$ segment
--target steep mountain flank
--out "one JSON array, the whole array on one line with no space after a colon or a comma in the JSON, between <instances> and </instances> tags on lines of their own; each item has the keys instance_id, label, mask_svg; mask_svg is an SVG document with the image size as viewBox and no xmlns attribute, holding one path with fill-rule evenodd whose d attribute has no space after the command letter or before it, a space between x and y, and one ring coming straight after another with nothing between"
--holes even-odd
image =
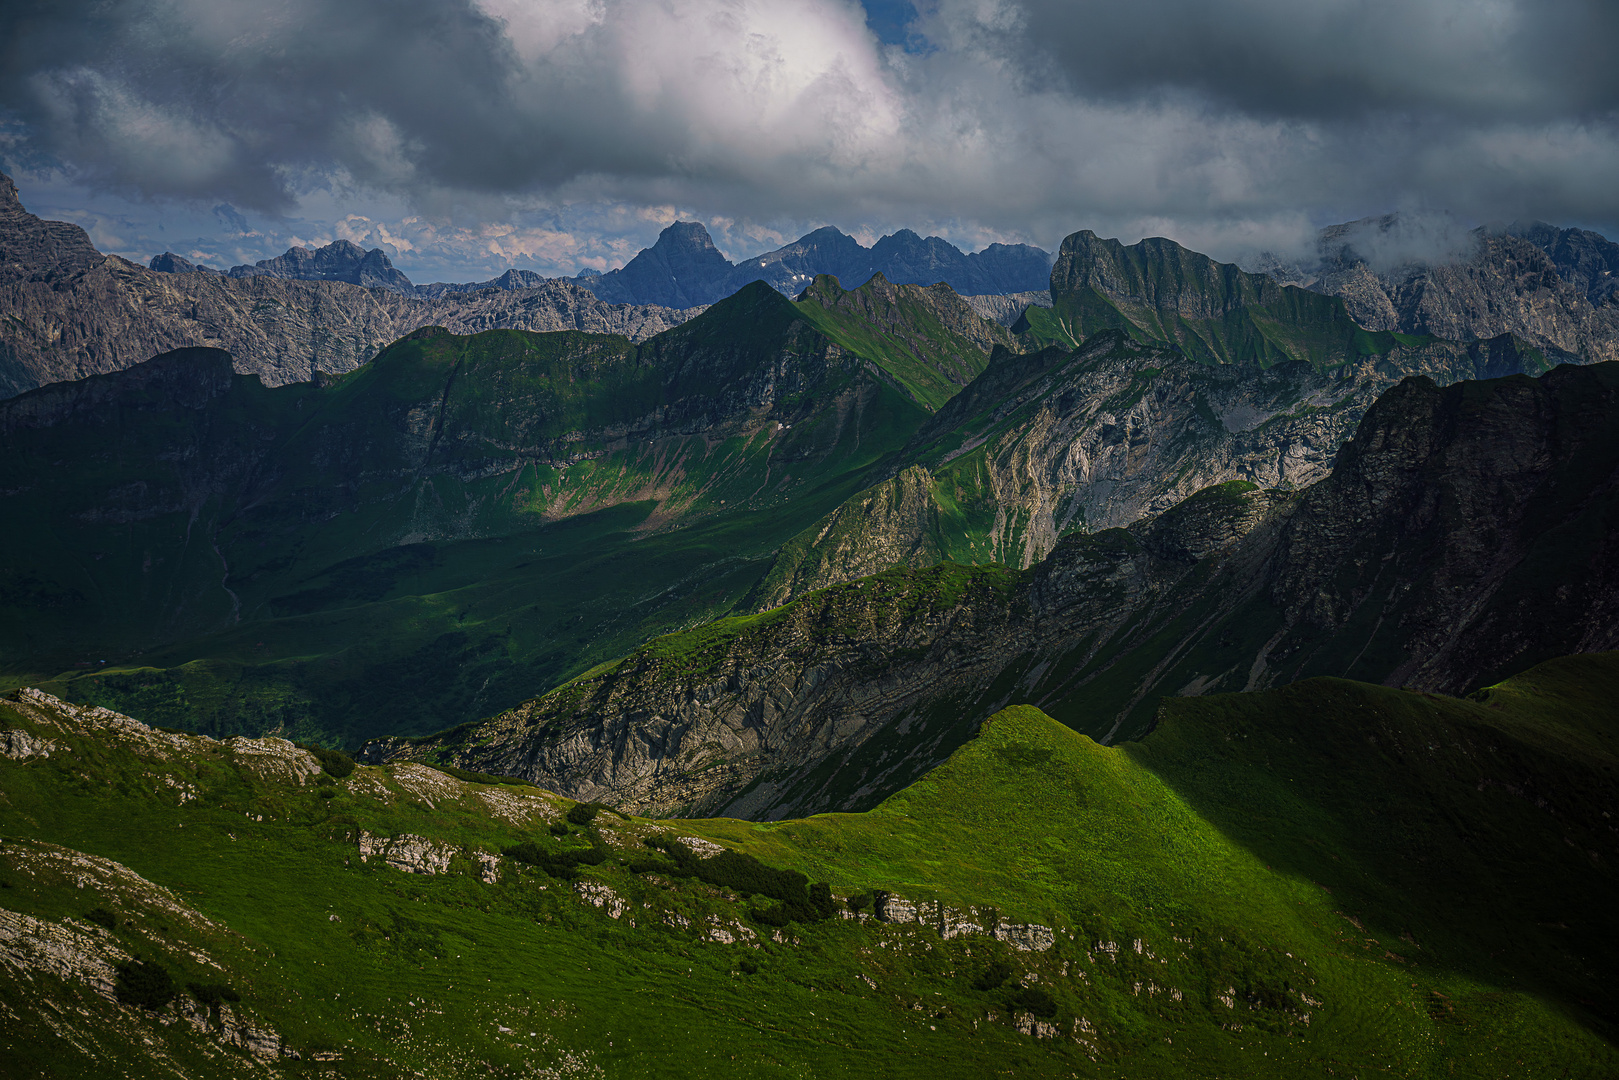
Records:
<instances>
[{"instance_id":1,"label":"steep mountain flank","mask_svg":"<svg viewBox=\"0 0 1619 1080\"><path fill-rule=\"evenodd\" d=\"M1353 319L1369 329L1433 335L1457 340L1488 339L1508 332L1559 358L1592 362L1619 359L1619 305L1614 302L1613 272L1619 269L1619 247L1593 233L1558 229L1539 223L1515 225L1505 230L1477 229L1471 235L1472 252L1449 262L1414 262L1375 270L1355 244L1375 243L1378 235L1400 228L1400 219L1395 215L1328 228L1321 236L1321 266L1311 269L1311 289L1343 299Z\"/></svg>"},{"instance_id":2,"label":"steep mountain flank","mask_svg":"<svg viewBox=\"0 0 1619 1080\"><path fill-rule=\"evenodd\" d=\"M720 811L758 818L866 806L913 779L970 734L978 720L1009 703L1027 701L1103 741L1137 737L1149 728L1162 696L1273 686L1316 675L1339 675L1445 693L1462 693L1551 655L1619 647L1619 367L1604 365L1441 387L1422 377L1406 379L1377 400L1328 477L1294 497L1235 482L1212 488L1133 528L1067 537L1035 568L1019 575L996 567L897 570L809 595L789 606L653 642L626 659L503 715L429 742L376 744L377 756L442 754L465 766L531 777L579 796L692 813Z\"/></svg>"},{"instance_id":3,"label":"steep mountain flank","mask_svg":"<svg viewBox=\"0 0 1619 1080\"><path fill-rule=\"evenodd\" d=\"M945 558L964 563L998 562L1026 568L1046 555L1065 532L1126 526L1210 485L1238 479L1268 487L1300 488L1324 476L1339 448L1376 396L1407 374L1424 374L1442 383L1545 369L1543 356L1510 337L1465 346L1429 339L1390 340L1388 352L1325 372L1295 361L1269 365L1198 363L1173 348L1141 343L1120 331L1103 331L1072 351L1054 345L1024 356L998 350L988 368L945 406L899 455L896 475L853 499L786 545L750 602L763 609L814 589L902 563L917 567Z\"/></svg>"},{"instance_id":4,"label":"steep mountain flank","mask_svg":"<svg viewBox=\"0 0 1619 1080\"><path fill-rule=\"evenodd\" d=\"M1508 235L1525 239L1539 247L1550 257L1560 277L1582 291L1593 307L1600 307L1619 291L1619 245L1594 231L1575 229L1560 229L1543 222L1516 222L1502 231Z\"/></svg>"},{"instance_id":5,"label":"steep mountain flank","mask_svg":"<svg viewBox=\"0 0 1619 1080\"><path fill-rule=\"evenodd\" d=\"M982 372L994 347L1019 349L1020 343L1007 329L987 319L946 285L892 285L879 273L855 290L844 290L836 279L822 274L796 298L799 312L819 328L864 355L879 360L917 402L933 413Z\"/></svg>"},{"instance_id":6,"label":"steep mountain flank","mask_svg":"<svg viewBox=\"0 0 1619 1080\"><path fill-rule=\"evenodd\" d=\"M490 331L467 338L424 327L349 376L275 388L231 373L228 353L198 349L0 403L0 503L13 526L0 536L0 637L10 680L63 677L63 692L108 704L140 703L153 717L226 733L294 727L313 739L439 728L508 706L652 636L725 611L757 580L767 553L868 482L872 465L904 444L927 417L886 371L818 331L792 302L760 283L640 346L613 335Z\"/></svg>"},{"instance_id":7,"label":"steep mountain flank","mask_svg":"<svg viewBox=\"0 0 1619 1080\"><path fill-rule=\"evenodd\" d=\"M1052 303L1048 289L999 295L995 294L966 295L962 298L981 316L1008 327L1015 326L1029 306L1050 307Z\"/></svg>"},{"instance_id":8,"label":"steep mountain flank","mask_svg":"<svg viewBox=\"0 0 1619 1080\"><path fill-rule=\"evenodd\" d=\"M687 319L697 312L605 304L587 291L560 281L530 290L493 290L420 299L383 288L365 288L340 281L308 281L265 274L238 280L217 274L161 272L98 253L78 226L41 220L23 210L11 180L0 174L0 366L0 396L10 396L38 386L119 370L173 349L200 346L229 350L240 372L258 375L268 386L310 380L316 372L338 373L354 369L392 342L420 326L439 325L463 334L498 327L543 331L569 329L624 334L640 341Z\"/></svg>"}]
</instances>

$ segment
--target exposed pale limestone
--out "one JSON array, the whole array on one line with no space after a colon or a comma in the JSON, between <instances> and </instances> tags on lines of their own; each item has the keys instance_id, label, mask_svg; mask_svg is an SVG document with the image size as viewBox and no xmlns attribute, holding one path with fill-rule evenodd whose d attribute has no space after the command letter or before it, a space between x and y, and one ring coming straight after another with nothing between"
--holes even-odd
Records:
<instances>
[{"instance_id":1,"label":"exposed pale limestone","mask_svg":"<svg viewBox=\"0 0 1619 1080\"><path fill-rule=\"evenodd\" d=\"M575 890L582 901L603 910L614 919L620 918L628 908L628 902L607 884L587 880L578 882L575 886Z\"/></svg>"},{"instance_id":2,"label":"exposed pale limestone","mask_svg":"<svg viewBox=\"0 0 1619 1080\"><path fill-rule=\"evenodd\" d=\"M25 760L35 757L49 757L51 751L56 745L53 741L32 735L19 729L0 730L0 755L13 760Z\"/></svg>"},{"instance_id":3,"label":"exposed pale limestone","mask_svg":"<svg viewBox=\"0 0 1619 1080\"><path fill-rule=\"evenodd\" d=\"M441 801L458 799L466 792L468 785L443 772L430 767L410 762L394 765L390 771L394 782L424 802L432 809L435 800Z\"/></svg>"},{"instance_id":4,"label":"exposed pale limestone","mask_svg":"<svg viewBox=\"0 0 1619 1080\"><path fill-rule=\"evenodd\" d=\"M115 978L114 965L131 959L107 933L69 923L51 922L0 908L0 963L22 977L35 970L68 981L82 982L99 995L110 1001L114 1000Z\"/></svg>"},{"instance_id":5,"label":"exposed pale limestone","mask_svg":"<svg viewBox=\"0 0 1619 1080\"><path fill-rule=\"evenodd\" d=\"M373 857L381 858L386 864L403 871L431 876L447 872L455 849L448 845L436 843L424 837L408 834L391 837L375 836L361 829L358 840L359 858L366 863Z\"/></svg>"},{"instance_id":6,"label":"exposed pale limestone","mask_svg":"<svg viewBox=\"0 0 1619 1080\"><path fill-rule=\"evenodd\" d=\"M237 736L223 742L223 746L236 758L237 762L264 779L302 784L320 773L322 768L314 755L297 747L287 740L273 737L255 739Z\"/></svg>"}]
</instances>

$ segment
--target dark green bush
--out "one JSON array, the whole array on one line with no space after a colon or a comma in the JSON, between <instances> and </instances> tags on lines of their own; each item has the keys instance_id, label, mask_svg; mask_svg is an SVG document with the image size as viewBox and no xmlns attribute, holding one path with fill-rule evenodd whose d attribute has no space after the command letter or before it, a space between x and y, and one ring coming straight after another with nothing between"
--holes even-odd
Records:
<instances>
[{"instance_id":1,"label":"dark green bush","mask_svg":"<svg viewBox=\"0 0 1619 1080\"><path fill-rule=\"evenodd\" d=\"M568 811L566 817L569 822L580 827L591 825L600 809L594 804L586 803L576 803Z\"/></svg>"},{"instance_id":2,"label":"dark green bush","mask_svg":"<svg viewBox=\"0 0 1619 1080\"><path fill-rule=\"evenodd\" d=\"M236 1003L242 1001L240 996L229 984L210 984L188 983L187 987L197 1001L213 1010L225 1001Z\"/></svg>"},{"instance_id":3,"label":"dark green bush","mask_svg":"<svg viewBox=\"0 0 1619 1080\"><path fill-rule=\"evenodd\" d=\"M758 973L758 965L752 960L747 958L743 958L738 961L737 967L739 971L747 975L753 975Z\"/></svg>"},{"instance_id":4,"label":"dark green bush","mask_svg":"<svg viewBox=\"0 0 1619 1080\"><path fill-rule=\"evenodd\" d=\"M873 905L874 898L871 893L858 893L850 896L846 902L846 906L852 912L858 913Z\"/></svg>"},{"instance_id":5,"label":"dark green bush","mask_svg":"<svg viewBox=\"0 0 1619 1080\"><path fill-rule=\"evenodd\" d=\"M1042 1019L1049 1019L1057 1013L1057 1005L1048 992L1038 987L1026 987L1013 992L1008 999L1008 1008L1012 1011L1027 1011Z\"/></svg>"},{"instance_id":6,"label":"dark green bush","mask_svg":"<svg viewBox=\"0 0 1619 1080\"><path fill-rule=\"evenodd\" d=\"M1004 961L994 961L973 981L973 987L980 991L991 991L998 988L1012 975L1014 970L1012 966Z\"/></svg>"},{"instance_id":7,"label":"dark green bush","mask_svg":"<svg viewBox=\"0 0 1619 1080\"><path fill-rule=\"evenodd\" d=\"M336 796L335 789L328 787L316 789L316 796L322 799L330 799Z\"/></svg>"},{"instance_id":8,"label":"dark green bush","mask_svg":"<svg viewBox=\"0 0 1619 1080\"><path fill-rule=\"evenodd\" d=\"M553 822L549 827L549 832L554 836L559 838L568 836L570 831L568 825L564 822Z\"/></svg>"},{"instance_id":9,"label":"dark green bush","mask_svg":"<svg viewBox=\"0 0 1619 1080\"><path fill-rule=\"evenodd\" d=\"M809 884L807 877L800 872L773 868L744 853L726 850L709 859L698 859L687 845L672 836L654 836L643 841L647 846L666 852L673 864L659 870L677 877L694 877L708 884L730 889L745 896L760 896L780 901L777 907L752 909L754 918L766 925L782 926L791 921L812 922L831 917L837 913L837 904L827 883Z\"/></svg>"},{"instance_id":10,"label":"dark green bush","mask_svg":"<svg viewBox=\"0 0 1619 1080\"><path fill-rule=\"evenodd\" d=\"M808 894L809 910L813 913L816 920L822 920L834 917L838 914L838 903L831 893L830 886L824 882L818 882L809 886Z\"/></svg>"},{"instance_id":11,"label":"dark green bush","mask_svg":"<svg viewBox=\"0 0 1619 1080\"><path fill-rule=\"evenodd\" d=\"M331 776L323 773L316 781L316 787L335 787L335 781Z\"/></svg>"},{"instance_id":12,"label":"dark green bush","mask_svg":"<svg viewBox=\"0 0 1619 1080\"><path fill-rule=\"evenodd\" d=\"M116 979L115 992L119 1001L123 1004L155 1011L164 1008L177 996L178 991L169 972L156 963L136 961L129 961L115 966Z\"/></svg>"},{"instance_id":13,"label":"dark green bush","mask_svg":"<svg viewBox=\"0 0 1619 1080\"><path fill-rule=\"evenodd\" d=\"M355 761L348 755L340 751L323 748L316 744L294 744L314 755L326 774L335 778L343 778L352 774L356 767Z\"/></svg>"},{"instance_id":14,"label":"dark green bush","mask_svg":"<svg viewBox=\"0 0 1619 1080\"><path fill-rule=\"evenodd\" d=\"M117 920L114 914L103 907L99 906L85 913L85 919L110 931L115 930L117 925Z\"/></svg>"},{"instance_id":15,"label":"dark green bush","mask_svg":"<svg viewBox=\"0 0 1619 1080\"><path fill-rule=\"evenodd\" d=\"M513 785L535 787L539 786L531 781L502 774L491 774L463 769L455 766L428 762L421 762L429 767L445 773L464 782Z\"/></svg>"},{"instance_id":16,"label":"dark green bush","mask_svg":"<svg viewBox=\"0 0 1619 1080\"><path fill-rule=\"evenodd\" d=\"M784 927L793 921L786 904L778 904L768 908L751 908L749 914L754 921L767 926Z\"/></svg>"},{"instance_id":17,"label":"dark green bush","mask_svg":"<svg viewBox=\"0 0 1619 1080\"><path fill-rule=\"evenodd\" d=\"M550 876L570 880L577 876L577 867L581 865L601 865L611 856L611 850L598 834L591 832L591 848L554 848L529 841L503 849L502 854L514 860L538 867Z\"/></svg>"}]
</instances>

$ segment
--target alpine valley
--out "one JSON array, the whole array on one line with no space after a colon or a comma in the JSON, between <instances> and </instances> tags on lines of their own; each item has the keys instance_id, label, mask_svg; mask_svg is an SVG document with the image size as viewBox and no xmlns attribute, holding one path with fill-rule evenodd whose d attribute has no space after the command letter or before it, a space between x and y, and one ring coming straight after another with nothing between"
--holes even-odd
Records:
<instances>
[{"instance_id":1,"label":"alpine valley","mask_svg":"<svg viewBox=\"0 0 1619 1080\"><path fill-rule=\"evenodd\" d=\"M1476 230L1452 261L1386 269L1355 246L1399 226L1385 218L1325 230L1316 261L1249 272L1158 238L1128 246L1079 230L1055 253L997 244L973 255L905 230L865 246L831 227L737 264L687 221L612 274L416 286L381 253L339 243L217 272L166 252L144 266L100 253L76 226L34 218L0 180L0 1076L265 1077L1611 1077L1619 1074L1619 932L1619 291L1619 247L1597 234L1531 222Z\"/></svg>"}]
</instances>

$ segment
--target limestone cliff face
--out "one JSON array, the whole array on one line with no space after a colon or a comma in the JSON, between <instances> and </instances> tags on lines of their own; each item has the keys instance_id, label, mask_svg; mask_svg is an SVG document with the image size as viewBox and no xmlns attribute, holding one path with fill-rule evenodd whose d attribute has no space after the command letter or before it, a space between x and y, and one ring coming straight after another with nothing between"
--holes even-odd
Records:
<instances>
[{"instance_id":1,"label":"limestone cliff face","mask_svg":"<svg viewBox=\"0 0 1619 1080\"><path fill-rule=\"evenodd\" d=\"M979 720L1009 703L1030 702L1105 741L1137 736L1149 727L1161 696L1269 687L1313 675L1336 675L1459 694L1551 656L1619 647L1619 540L1609 526L1619 501L1619 366L1604 365L1442 387L1423 377L1407 379L1378 399L1328 477L1296 495L1232 483L1212 488L1131 529L1071 536L1028 572L950 566L893 571L812 594L787 607L655 641L623 661L436 744L373 743L375 758L438 752L468 767L520 775L562 791L661 813L723 813L762 818L868 806L913 778L968 736Z\"/></svg>"},{"instance_id":2,"label":"limestone cliff face","mask_svg":"<svg viewBox=\"0 0 1619 1080\"><path fill-rule=\"evenodd\" d=\"M1558 357L1593 362L1619 359L1619 303L1615 303L1604 251L1595 250L1594 242L1576 243L1548 226L1539 230L1523 227L1524 236L1478 229L1472 254L1453 263L1409 265L1377 272L1331 229L1324 236L1325 262L1311 289L1342 298L1355 322L1371 330L1433 335L1463 342L1512 334ZM1553 253L1562 253L1567 266L1560 265Z\"/></svg>"},{"instance_id":3,"label":"limestone cliff face","mask_svg":"<svg viewBox=\"0 0 1619 1080\"><path fill-rule=\"evenodd\" d=\"M785 546L752 600L760 608L894 564L921 566L941 558L1028 567L1046 556L1066 532L1120 527L1165 510L1204 487L1239 480L1270 488L1299 489L1325 477L1338 450L1377 395L1408 374L1425 374L1442 383L1540 369L1540 357L1511 338L1463 346L1440 342L1400 349L1327 374L1298 363L1264 367L1199 364L1168 348L1142 344L1117 332L1103 332L1072 353L1055 347L1027 356L998 353L990 368L947 405L912 442L902 457L915 465L853 499Z\"/></svg>"},{"instance_id":4,"label":"limestone cliff face","mask_svg":"<svg viewBox=\"0 0 1619 1080\"><path fill-rule=\"evenodd\" d=\"M1029 291L1002 295L996 294L980 294L961 297L981 316L1007 327L1013 326L1030 306L1046 308L1052 305L1049 291Z\"/></svg>"},{"instance_id":5,"label":"limestone cliff face","mask_svg":"<svg viewBox=\"0 0 1619 1080\"><path fill-rule=\"evenodd\" d=\"M309 380L316 371L339 373L355 369L393 341L422 326L439 325L461 334L496 328L548 331L568 329L621 334L639 341L685 321L702 309L677 312L662 308L607 304L578 286L556 281L534 289L451 293L424 299L338 281L308 281L266 276L237 279L215 274L158 272L97 252L82 229L65 223L42 221L23 210L10 179L0 175L0 313L0 396L11 396L37 386L119 370L174 349L200 346L229 350L241 374L256 374L269 386Z\"/></svg>"}]
</instances>

